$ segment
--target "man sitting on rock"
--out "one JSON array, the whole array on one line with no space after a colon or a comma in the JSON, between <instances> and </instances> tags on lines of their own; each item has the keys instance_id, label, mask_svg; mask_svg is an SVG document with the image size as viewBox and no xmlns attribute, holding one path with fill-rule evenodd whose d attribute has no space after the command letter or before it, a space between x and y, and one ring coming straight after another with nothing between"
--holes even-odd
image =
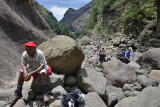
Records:
<instances>
[{"instance_id":1,"label":"man sitting on rock","mask_svg":"<svg viewBox=\"0 0 160 107\"><path fill-rule=\"evenodd\" d=\"M48 94L47 79L47 75L46 75L48 70L48 66L44 55L43 52L38 49L36 49L36 44L33 42L29 42L25 44L25 49L27 50L23 52L21 60L22 69L20 70L20 74L18 80L18 85L16 91L15 89L15 94L13 98L10 102L11 105L14 105L18 100L19 99L22 97L22 90L23 82L25 81L29 81L32 75L39 73L41 77L41 81L43 85L42 86L42 91L44 92L42 92L44 96L43 98L44 102L48 102L49 100Z\"/></svg>"}]
</instances>

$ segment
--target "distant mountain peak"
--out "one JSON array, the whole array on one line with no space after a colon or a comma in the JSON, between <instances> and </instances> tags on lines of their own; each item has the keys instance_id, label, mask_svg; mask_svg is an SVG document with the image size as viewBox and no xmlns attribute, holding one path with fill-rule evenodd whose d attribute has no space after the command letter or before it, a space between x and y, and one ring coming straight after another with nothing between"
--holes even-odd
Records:
<instances>
[{"instance_id":1,"label":"distant mountain peak","mask_svg":"<svg viewBox=\"0 0 160 107\"><path fill-rule=\"evenodd\" d=\"M72 8L69 8L64 15L63 19L59 22L61 22L65 24L66 25L72 29L70 30L77 30L75 29L83 30L86 25L87 21L89 17L90 13L91 10L93 5L94 5L94 3L92 0L91 2L80 8L81 9L76 10Z\"/></svg>"}]
</instances>

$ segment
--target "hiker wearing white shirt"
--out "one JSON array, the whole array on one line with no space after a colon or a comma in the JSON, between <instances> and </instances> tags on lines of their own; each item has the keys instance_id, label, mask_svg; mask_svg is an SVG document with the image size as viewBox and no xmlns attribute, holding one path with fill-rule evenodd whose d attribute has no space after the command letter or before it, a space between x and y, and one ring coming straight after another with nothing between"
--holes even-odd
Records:
<instances>
[{"instance_id":1,"label":"hiker wearing white shirt","mask_svg":"<svg viewBox=\"0 0 160 107\"><path fill-rule=\"evenodd\" d=\"M97 46L97 51L99 51L100 50L102 45L100 41Z\"/></svg>"}]
</instances>

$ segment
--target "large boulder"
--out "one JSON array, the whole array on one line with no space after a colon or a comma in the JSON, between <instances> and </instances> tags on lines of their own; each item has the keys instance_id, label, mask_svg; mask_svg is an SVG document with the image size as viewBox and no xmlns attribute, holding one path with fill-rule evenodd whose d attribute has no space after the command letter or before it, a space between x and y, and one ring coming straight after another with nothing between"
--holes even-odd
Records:
<instances>
[{"instance_id":1,"label":"large boulder","mask_svg":"<svg viewBox=\"0 0 160 107\"><path fill-rule=\"evenodd\" d=\"M90 92L92 93L88 93L88 94L84 96L84 100L85 100L82 104L80 103L79 107L107 107L103 101L100 97L96 92Z\"/></svg>"},{"instance_id":2,"label":"large boulder","mask_svg":"<svg viewBox=\"0 0 160 107\"><path fill-rule=\"evenodd\" d=\"M146 76L144 75L138 75L137 80L138 78L138 82L143 86L141 87L145 87L152 86L153 80L152 80Z\"/></svg>"},{"instance_id":3,"label":"large boulder","mask_svg":"<svg viewBox=\"0 0 160 107\"><path fill-rule=\"evenodd\" d=\"M72 76L68 76L67 78L66 76L65 83L67 86L72 86L76 85L76 77Z\"/></svg>"},{"instance_id":4,"label":"large boulder","mask_svg":"<svg viewBox=\"0 0 160 107\"><path fill-rule=\"evenodd\" d=\"M134 62L141 63L142 59L142 53L137 52L133 52L133 56L131 56L132 58L133 63Z\"/></svg>"},{"instance_id":5,"label":"large boulder","mask_svg":"<svg viewBox=\"0 0 160 107\"><path fill-rule=\"evenodd\" d=\"M66 93L66 91L62 86L58 86L53 89L52 90L52 94L54 98L58 99L62 99L63 92L64 93Z\"/></svg>"},{"instance_id":6,"label":"large boulder","mask_svg":"<svg viewBox=\"0 0 160 107\"><path fill-rule=\"evenodd\" d=\"M62 73L66 75L68 74L72 74L76 69L81 67L81 64L84 59L84 55L82 50L80 46L77 42L69 37L60 35L60 36L55 37L41 44L38 48L44 52L46 59L48 63L51 67L52 68L58 73Z\"/></svg>"},{"instance_id":7,"label":"large boulder","mask_svg":"<svg viewBox=\"0 0 160 107\"><path fill-rule=\"evenodd\" d=\"M102 64L104 76L106 77L107 81L108 84L113 85L119 87L124 87L122 86L126 83L130 83L136 76L135 72L126 64L118 60L115 60L111 61L105 62Z\"/></svg>"},{"instance_id":8,"label":"large boulder","mask_svg":"<svg viewBox=\"0 0 160 107\"><path fill-rule=\"evenodd\" d=\"M64 75L58 75L54 73L51 74L53 75L48 76L47 80L47 84L50 91L51 90L56 87L60 85L63 86L64 84ZM35 78L32 83L31 88L35 93L42 94L42 89L41 76L39 76Z\"/></svg>"},{"instance_id":9,"label":"large boulder","mask_svg":"<svg viewBox=\"0 0 160 107\"><path fill-rule=\"evenodd\" d=\"M157 81L158 81L159 85L160 83L160 77L159 79L160 75L160 70L152 70L149 74L149 78L153 79Z\"/></svg>"},{"instance_id":10,"label":"large boulder","mask_svg":"<svg viewBox=\"0 0 160 107\"><path fill-rule=\"evenodd\" d=\"M127 64L129 65L129 67L133 69L135 71L140 69L142 67L140 65L135 62L131 62Z\"/></svg>"},{"instance_id":11,"label":"large boulder","mask_svg":"<svg viewBox=\"0 0 160 107\"><path fill-rule=\"evenodd\" d=\"M120 45L121 41L119 37L118 37L114 40L113 41L113 46L117 46L118 47Z\"/></svg>"},{"instance_id":12,"label":"large boulder","mask_svg":"<svg viewBox=\"0 0 160 107\"><path fill-rule=\"evenodd\" d=\"M160 48L153 48L155 49L151 49L144 53L143 52L142 63L142 68L143 68L150 71L153 69L160 69L160 59L159 61L160 57L160 53L159 55L160 51Z\"/></svg>"},{"instance_id":13,"label":"large boulder","mask_svg":"<svg viewBox=\"0 0 160 107\"><path fill-rule=\"evenodd\" d=\"M107 81L103 75L103 74L96 71L92 69L80 69L77 74L77 81L80 88L84 90L84 91L88 93L89 92L96 92L101 96L105 95L105 93L106 81Z\"/></svg>"},{"instance_id":14,"label":"large boulder","mask_svg":"<svg viewBox=\"0 0 160 107\"><path fill-rule=\"evenodd\" d=\"M92 39L88 37L84 37L78 42L82 45L86 45L91 44L89 43L93 40Z\"/></svg>"},{"instance_id":15,"label":"large boulder","mask_svg":"<svg viewBox=\"0 0 160 107\"><path fill-rule=\"evenodd\" d=\"M116 103L125 97L123 91L120 89L111 85L110 85L106 87L106 96L107 104L109 107L113 107Z\"/></svg>"},{"instance_id":16,"label":"large boulder","mask_svg":"<svg viewBox=\"0 0 160 107\"><path fill-rule=\"evenodd\" d=\"M61 100L56 100L50 104L49 107L62 107L61 104Z\"/></svg>"},{"instance_id":17,"label":"large boulder","mask_svg":"<svg viewBox=\"0 0 160 107\"><path fill-rule=\"evenodd\" d=\"M15 107L26 107L26 105L23 99L19 99L14 106Z\"/></svg>"},{"instance_id":18,"label":"large boulder","mask_svg":"<svg viewBox=\"0 0 160 107\"><path fill-rule=\"evenodd\" d=\"M159 107L160 105L160 96L159 98L160 94L160 89L156 87L148 87L144 89L138 96L134 97L129 97L125 98L119 102L119 103L114 106L115 107Z\"/></svg>"}]
</instances>

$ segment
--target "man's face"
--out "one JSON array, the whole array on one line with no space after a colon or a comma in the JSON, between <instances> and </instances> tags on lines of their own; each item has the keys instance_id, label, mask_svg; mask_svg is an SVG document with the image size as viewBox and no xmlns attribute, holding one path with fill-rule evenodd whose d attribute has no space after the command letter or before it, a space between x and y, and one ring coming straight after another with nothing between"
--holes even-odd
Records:
<instances>
[{"instance_id":1,"label":"man's face","mask_svg":"<svg viewBox=\"0 0 160 107\"><path fill-rule=\"evenodd\" d=\"M35 47L26 47L26 52L31 56L33 56L35 52Z\"/></svg>"}]
</instances>

